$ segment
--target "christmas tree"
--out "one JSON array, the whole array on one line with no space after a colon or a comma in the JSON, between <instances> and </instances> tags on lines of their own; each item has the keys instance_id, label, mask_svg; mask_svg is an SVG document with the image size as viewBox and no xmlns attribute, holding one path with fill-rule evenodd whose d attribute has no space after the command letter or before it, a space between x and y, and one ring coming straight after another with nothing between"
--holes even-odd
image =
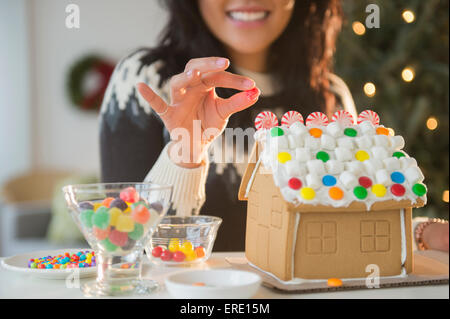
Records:
<instances>
[{"instance_id":1,"label":"christmas tree","mask_svg":"<svg viewBox=\"0 0 450 319\"><path fill-rule=\"evenodd\" d=\"M448 218L449 150L449 24L449 2L444 0L374 1L347 0L343 2L345 20L336 51L335 73L342 77L352 92L358 111L370 108L377 112L385 126L394 128L395 134L402 135L406 142L405 151L415 157L425 176L425 183L428 188L428 204L424 208L415 210L415 215ZM379 28L373 27L377 17L376 12L371 10L375 4L379 10Z\"/></svg>"}]
</instances>

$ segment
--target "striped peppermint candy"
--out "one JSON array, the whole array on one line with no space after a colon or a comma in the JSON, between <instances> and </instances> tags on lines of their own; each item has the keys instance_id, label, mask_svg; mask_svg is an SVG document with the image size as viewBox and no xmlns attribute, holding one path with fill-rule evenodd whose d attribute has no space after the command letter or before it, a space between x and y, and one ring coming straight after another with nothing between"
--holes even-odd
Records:
<instances>
[{"instance_id":1,"label":"striped peppermint candy","mask_svg":"<svg viewBox=\"0 0 450 319\"><path fill-rule=\"evenodd\" d=\"M377 113L371 110L366 110L362 112L361 112L358 117L357 122L359 124L362 122L366 121L370 121L373 125L379 125L380 121L380 119Z\"/></svg>"},{"instance_id":2,"label":"striped peppermint candy","mask_svg":"<svg viewBox=\"0 0 450 319\"><path fill-rule=\"evenodd\" d=\"M320 112L314 112L310 114L309 114L306 120L306 126L311 126L315 125L320 126L324 126L328 125L329 122L327 117L324 113Z\"/></svg>"},{"instance_id":3,"label":"striped peppermint candy","mask_svg":"<svg viewBox=\"0 0 450 319\"><path fill-rule=\"evenodd\" d=\"M288 127L294 123L297 122L301 122L303 125L304 121L303 117L299 112L295 111L287 111L283 116L281 122L282 126L286 126Z\"/></svg>"},{"instance_id":4,"label":"striped peppermint candy","mask_svg":"<svg viewBox=\"0 0 450 319\"><path fill-rule=\"evenodd\" d=\"M277 118L275 114L269 111L265 111L260 113L259 113L255 119L255 127L257 130L264 129L268 129L273 127L278 126L279 123Z\"/></svg>"},{"instance_id":5,"label":"striped peppermint candy","mask_svg":"<svg viewBox=\"0 0 450 319\"><path fill-rule=\"evenodd\" d=\"M348 112L344 110L340 110L340 111L335 112L332 117L332 122L337 122L343 126L350 126L354 124L354 120L352 115Z\"/></svg>"}]
</instances>

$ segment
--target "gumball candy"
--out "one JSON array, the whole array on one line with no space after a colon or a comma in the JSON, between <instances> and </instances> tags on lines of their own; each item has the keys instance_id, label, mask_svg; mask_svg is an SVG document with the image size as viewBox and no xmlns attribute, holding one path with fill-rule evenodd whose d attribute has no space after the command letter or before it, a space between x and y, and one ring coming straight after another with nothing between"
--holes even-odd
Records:
<instances>
[{"instance_id":1,"label":"gumball candy","mask_svg":"<svg viewBox=\"0 0 450 319\"><path fill-rule=\"evenodd\" d=\"M121 199L126 202L133 203L138 202L139 200L139 195L134 187L128 187L120 192L120 199Z\"/></svg>"},{"instance_id":2,"label":"gumball candy","mask_svg":"<svg viewBox=\"0 0 450 319\"><path fill-rule=\"evenodd\" d=\"M93 225L92 220L94 213L95 212L91 209L86 209L88 210L83 210L80 214L80 220L83 225L88 228L91 228Z\"/></svg>"},{"instance_id":3,"label":"gumball candy","mask_svg":"<svg viewBox=\"0 0 450 319\"><path fill-rule=\"evenodd\" d=\"M135 222L134 221L130 216L125 214L122 214L118 216L115 227L116 227L117 230L121 232L130 232L134 230L134 226Z\"/></svg>"},{"instance_id":4,"label":"gumball candy","mask_svg":"<svg viewBox=\"0 0 450 319\"><path fill-rule=\"evenodd\" d=\"M181 262L185 260L186 256L182 251L177 251L173 253L172 259L177 262Z\"/></svg>"},{"instance_id":5,"label":"gumball candy","mask_svg":"<svg viewBox=\"0 0 450 319\"><path fill-rule=\"evenodd\" d=\"M259 113L255 119L255 127L257 130L264 129L269 129L273 127L278 126L278 120L275 114L269 111L266 111Z\"/></svg>"},{"instance_id":6,"label":"gumball candy","mask_svg":"<svg viewBox=\"0 0 450 319\"><path fill-rule=\"evenodd\" d=\"M288 186L292 189L297 190L301 188L302 187L302 183L300 179L294 177L288 180Z\"/></svg>"},{"instance_id":7,"label":"gumball candy","mask_svg":"<svg viewBox=\"0 0 450 319\"><path fill-rule=\"evenodd\" d=\"M371 110L366 110L362 112L361 112L358 117L357 122L359 124L362 122L367 121L371 122L374 125L379 125L380 121L380 119L377 113Z\"/></svg>"},{"instance_id":8,"label":"gumball candy","mask_svg":"<svg viewBox=\"0 0 450 319\"><path fill-rule=\"evenodd\" d=\"M199 247L196 247L194 251L195 251L197 258L201 258L205 256L205 249L201 246L197 246Z\"/></svg>"},{"instance_id":9,"label":"gumball candy","mask_svg":"<svg viewBox=\"0 0 450 319\"><path fill-rule=\"evenodd\" d=\"M92 221L94 226L95 226L101 229L105 229L109 226L110 220L110 216L107 210L98 210L93 216Z\"/></svg>"},{"instance_id":10,"label":"gumball candy","mask_svg":"<svg viewBox=\"0 0 450 319\"><path fill-rule=\"evenodd\" d=\"M170 252L175 252L181 250L180 241L177 239L171 239L169 242L168 248Z\"/></svg>"},{"instance_id":11,"label":"gumball candy","mask_svg":"<svg viewBox=\"0 0 450 319\"><path fill-rule=\"evenodd\" d=\"M161 246L157 246L152 249L152 256L158 258L162 255L163 251L163 248Z\"/></svg>"},{"instance_id":12,"label":"gumball candy","mask_svg":"<svg viewBox=\"0 0 450 319\"><path fill-rule=\"evenodd\" d=\"M160 260L166 261L170 261L172 258L173 257L173 253L172 252L168 250L164 250L161 254L160 258L162 259Z\"/></svg>"},{"instance_id":13,"label":"gumball candy","mask_svg":"<svg viewBox=\"0 0 450 319\"><path fill-rule=\"evenodd\" d=\"M128 240L128 234L125 232L121 232L117 230L112 230L109 235L109 237L108 237L112 244L121 247L126 245Z\"/></svg>"},{"instance_id":14,"label":"gumball candy","mask_svg":"<svg viewBox=\"0 0 450 319\"><path fill-rule=\"evenodd\" d=\"M337 122L342 126L344 127L353 125L354 124L354 120L352 115L347 111L343 110L341 110L336 112L335 112L332 117L332 122Z\"/></svg>"},{"instance_id":15,"label":"gumball candy","mask_svg":"<svg viewBox=\"0 0 450 319\"><path fill-rule=\"evenodd\" d=\"M314 113L309 114L306 120L306 126L327 126L329 123L327 116L324 113L320 112L312 112Z\"/></svg>"},{"instance_id":16,"label":"gumball candy","mask_svg":"<svg viewBox=\"0 0 450 319\"><path fill-rule=\"evenodd\" d=\"M150 213L148 209L143 205L141 205L137 207L137 208L133 210L132 214L131 214L133 219L138 223L143 224L147 223L147 222L150 218Z\"/></svg>"},{"instance_id":17,"label":"gumball candy","mask_svg":"<svg viewBox=\"0 0 450 319\"><path fill-rule=\"evenodd\" d=\"M123 211L125 211L128 207L127 203L123 200L120 198L116 198L111 202L109 207L111 208L115 207Z\"/></svg>"},{"instance_id":18,"label":"gumball candy","mask_svg":"<svg viewBox=\"0 0 450 319\"><path fill-rule=\"evenodd\" d=\"M303 116L298 112L296 111L287 111L283 116L281 121L281 125L284 126L291 127L289 126L296 122L299 122L303 124L304 122Z\"/></svg>"},{"instance_id":19,"label":"gumball candy","mask_svg":"<svg viewBox=\"0 0 450 319\"><path fill-rule=\"evenodd\" d=\"M181 248L180 250L186 255L190 254L190 253L194 252L194 249L192 243L188 241L186 241L181 244Z\"/></svg>"},{"instance_id":20,"label":"gumball candy","mask_svg":"<svg viewBox=\"0 0 450 319\"><path fill-rule=\"evenodd\" d=\"M102 205L109 208L110 207L110 203L115 199L112 197L108 197L106 198L102 201Z\"/></svg>"},{"instance_id":21,"label":"gumball candy","mask_svg":"<svg viewBox=\"0 0 450 319\"><path fill-rule=\"evenodd\" d=\"M95 226L94 226L92 230L93 231L93 235L99 240L103 240L107 238L109 235L110 231L110 227L108 227L105 229L101 229Z\"/></svg>"},{"instance_id":22,"label":"gumball candy","mask_svg":"<svg viewBox=\"0 0 450 319\"><path fill-rule=\"evenodd\" d=\"M144 228L143 225L136 223L134 223L134 227L133 231L132 231L128 233L128 237L133 240L137 240L141 238L142 237L144 232Z\"/></svg>"}]
</instances>

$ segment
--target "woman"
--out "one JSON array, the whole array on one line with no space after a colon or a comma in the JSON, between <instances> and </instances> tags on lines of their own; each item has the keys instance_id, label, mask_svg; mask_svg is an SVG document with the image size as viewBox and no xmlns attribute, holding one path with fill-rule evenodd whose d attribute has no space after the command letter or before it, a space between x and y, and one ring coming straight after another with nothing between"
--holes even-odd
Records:
<instances>
[{"instance_id":1,"label":"woman","mask_svg":"<svg viewBox=\"0 0 450 319\"><path fill-rule=\"evenodd\" d=\"M168 23L156 48L139 50L124 59L117 65L104 98L101 120L101 144L102 178L104 182L148 180L174 185L173 213L183 216L200 213L223 217L223 222L214 248L219 251L233 251L244 250L246 215L246 204L237 200L237 192L245 163L211 162L207 153L213 143L223 138L221 134L225 128L247 128L253 126L254 117L263 110L271 109L280 118L285 111L296 109L304 115L319 110L330 115L341 106L355 114L352 98L344 83L330 72L336 39L342 22L342 12L339 0L318 1L310 0L199 0L179 1L166 1L170 16ZM202 131L214 129L212 136L194 136L195 129ZM179 128L188 133L189 140L179 138ZM224 142L225 148L233 146ZM197 129L195 123L202 123Z\"/></svg>"}]
</instances>

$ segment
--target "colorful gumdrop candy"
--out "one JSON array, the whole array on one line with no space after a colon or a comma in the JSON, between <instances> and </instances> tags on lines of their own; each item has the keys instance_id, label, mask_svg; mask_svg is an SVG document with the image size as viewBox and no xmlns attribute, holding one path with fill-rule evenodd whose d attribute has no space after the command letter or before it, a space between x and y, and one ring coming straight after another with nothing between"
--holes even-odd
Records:
<instances>
[{"instance_id":1,"label":"colorful gumdrop candy","mask_svg":"<svg viewBox=\"0 0 450 319\"><path fill-rule=\"evenodd\" d=\"M117 218L115 225L116 229L121 232L130 232L134 230L134 227L135 223L131 216L124 214L120 214Z\"/></svg>"},{"instance_id":2,"label":"colorful gumdrop candy","mask_svg":"<svg viewBox=\"0 0 450 319\"><path fill-rule=\"evenodd\" d=\"M110 216L108 211L107 210L99 210L93 214L92 221L93 225L101 229L105 229L109 226L110 220Z\"/></svg>"},{"instance_id":3,"label":"colorful gumdrop candy","mask_svg":"<svg viewBox=\"0 0 450 319\"><path fill-rule=\"evenodd\" d=\"M150 213L148 209L144 205L140 205L134 209L131 215L132 215L133 218L137 223L144 224L150 219Z\"/></svg>"},{"instance_id":4,"label":"colorful gumdrop candy","mask_svg":"<svg viewBox=\"0 0 450 319\"><path fill-rule=\"evenodd\" d=\"M128 240L128 234L125 232L121 232L115 229L110 232L109 237L110 242L115 245L121 247L126 245Z\"/></svg>"},{"instance_id":5,"label":"colorful gumdrop candy","mask_svg":"<svg viewBox=\"0 0 450 319\"><path fill-rule=\"evenodd\" d=\"M309 114L306 120L306 126L327 126L329 122L327 117L324 113L320 112L314 112L310 114Z\"/></svg>"},{"instance_id":6,"label":"colorful gumdrop candy","mask_svg":"<svg viewBox=\"0 0 450 319\"><path fill-rule=\"evenodd\" d=\"M301 122L303 125L304 121L303 117L299 112L295 111L287 111L283 116L281 121L281 125L284 126L290 127L293 123L297 122Z\"/></svg>"},{"instance_id":7,"label":"colorful gumdrop candy","mask_svg":"<svg viewBox=\"0 0 450 319\"><path fill-rule=\"evenodd\" d=\"M357 122L359 124L362 122L367 121L371 122L374 125L379 125L380 121L380 119L377 113L371 110L366 110L362 112L361 112L358 117Z\"/></svg>"},{"instance_id":8,"label":"colorful gumdrop candy","mask_svg":"<svg viewBox=\"0 0 450 319\"><path fill-rule=\"evenodd\" d=\"M340 111L335 112L332 117L332 122L336 122L343 126L343 127L350 126L354 124L354 120L352 115L348 112L344 110L340 110Z\"/></svg>"},{"instance_id":9,"label":"colorful gumdrop candy","mask_svg":"<svg viewBox=\"0 0 450 319\"><path fill-rule=\"evenodd\" d=\"M186 256L182 251L177 251L173 253L172 259L177 262L181 262L185 260Z\"/></svg>"},{"instance_id":10,"label":"colorful gumdrop candy","mask_svg":"<svg viewBox=\"0 0 450 319\"><path fill-rule=\"evenodd\" d=\"M134 203L139 201L139 195L134 187L129 187L127 188L126 188L120 192L120 199L121 199L126 202L130 203Z\"/></svg>"},{"instance_id":11,"label":"colorful gumdrop candy","mask_svg":"<svg viewBox=\"0 0 450 319\"><path fill-rule=\"evenodd\" d=\"M107 238L103 240L99 243L104 247L104 249L110 252L115 251L117 249L117 245L113 244L110 240L110 239Z\"/></svg>"},{"instance_id":12,"label":"colorful gumdrop candy","mask_svg":"<svg viewBox=\"0 0 450 319\"><path fill-rule=\"evenodd\" d=\"M144 226L138 223L134 223L134 229L130 232L128 233L128 237L133 240L137 240L141 238L143 236L144 230Z\"/></svg>"},{"instance_id":13,"label":"colorful gumdrop candy","mask_svg":"<svg viewBox=\"0 0 450 319\"><path fill-rule=\"evenodd\" d=\"M269 129L273 127L278 126L278 120L275 114L269 111L266 111L259 113L255 119L255 127L257 130L264 129Z\"/></svg>"},{"instance_id":14,"label":"colorful gumdrop candy","mask_svg":"<svg viewBox=\"0 0 450 319\"><path fill-rule=\"evenodd\" d=\"M109 235L110 231L110 227L108 227L105 229L101 229L94 226L92 230L93 231L93 235L99 240L103 240L107 238Z\"/></svg>"},{"instance_id":15,"label":"colorful gumdrop candy","mask_svg":"<svg viewBox=\"0 0 450 319\"><path fill-rule=\"evenodd\" d=\"M201 258L205 256L205 249L201 246L199 246L194 249L196 250L194 250L197 257L197 258Z\"/></svg>"},{"instance_id":16,"label":"colorful gumdrop candy","mask_svg":"<svg viewBox=\"0 0 450 319\"><path fill-rule=\"evenodd\" d=\"M110 220L110 226L115 226L117 222L118 217L122 214L122 210L116 207L114 207L109 210Z\"/></svg>"},{"instance_id":17,"label":"colorful gumdrop candy","mask_svg":"<svg viewBox=\"0 0 450 319\"><path fill-rule=\"evenodd\" d=\"M128 208L128 204L123 200L120 198L116 198L111 202L109 207L111 208L115 207L123 211L124 211Z\"/></svg>"},{"instance_id":18,"label":"colorful gumdrop candy","mask_svg":"<svg viewBox=\"0 0 450 319\"><path fill-rule=\"evenodd\" d=\"M88 228L91 228L93 224L92 223L92 218L94 214L94 211L91 209L86 209L88 210L83 210L80 214L80 219L83 225Z\"/></svg>"}]
</instances>

